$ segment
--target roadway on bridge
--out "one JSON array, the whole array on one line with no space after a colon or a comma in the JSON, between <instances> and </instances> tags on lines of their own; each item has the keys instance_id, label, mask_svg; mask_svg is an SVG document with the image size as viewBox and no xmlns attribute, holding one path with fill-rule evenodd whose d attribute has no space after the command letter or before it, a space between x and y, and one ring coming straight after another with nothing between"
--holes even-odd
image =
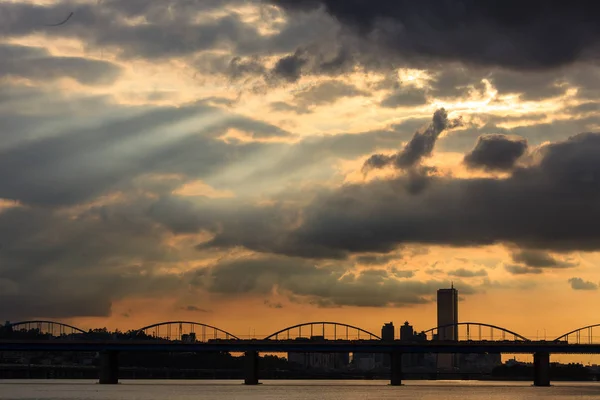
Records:
<instances>
[{"instance_id":1,"label":"roadway on bridge","mask_svg":"<svg viewBox=\"0 0 600 400\"><path fill-rule=\"evenodd\" d=\"M494 353L523 354L541 352L556 354L600 354L600 344L570 344L564 341L549 342L545 341L459 341L455 342L445 341L434 341L410 343L400 341L386 342L379 340L362 340L356 341L336 340L308 341L286 340L218 340L206 342L186 343L156 340L85 341L56 339L40 341L30 340L0 340L0 351L130 351L153 352L245 352L249 351L268 352L320 352L383 353L399 352L404 353Z\"/></svg>"}]
</instances>

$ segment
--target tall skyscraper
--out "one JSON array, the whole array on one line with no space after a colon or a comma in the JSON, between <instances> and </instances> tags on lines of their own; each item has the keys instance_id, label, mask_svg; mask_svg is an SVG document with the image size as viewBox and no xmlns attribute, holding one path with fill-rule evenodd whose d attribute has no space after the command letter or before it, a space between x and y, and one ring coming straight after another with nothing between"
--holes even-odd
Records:
<instances>
[{"instance_id":1,"label":"tall skyscraper","mask_svg":"<svg viewBox=\"0 0 600 400\"><path fill-rule=\"evenodd\" d=\"M458 292L453 286L449 289L439 289L437 292L437 313L438 327L444 327L438 329L438 340L458 340L458 312ZM447 370L456 367L458 359L454 354L438 354L438 369L443 369ZM453 324L453 326L447 326Z\"/></svg>"},{"instance_id":2,"label":"tall skyscraper","mask_svg":"<svg viewBox=\"0 0 600 400\"><path fill-rule=\"evenodd\" d=\"M458 291L453 287L449 289L439 289L437 292L437 326L439 327L447 325L458 324ZM458 340L458 326L455 325L438 330L438 340Z\"/></svg>"}]
</instances>

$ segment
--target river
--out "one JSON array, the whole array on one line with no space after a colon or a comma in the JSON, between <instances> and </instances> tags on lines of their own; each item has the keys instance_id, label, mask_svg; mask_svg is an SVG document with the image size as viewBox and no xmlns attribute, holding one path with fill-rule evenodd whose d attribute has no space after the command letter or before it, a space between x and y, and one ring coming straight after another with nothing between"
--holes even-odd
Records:
<instances>
[{"instance_id":1,"label":"river","mask_svg":"<svg viewBox=\"0 0 600 400\"><path fill-rule=\"evenodd\" d=\"M267 381L257 386L244 386L238 381L124 381L117 385L99 385L92 381L39 380L0 380L0 399L5 400L189 400L194 399L217 400L274 400L278 399L307 400L419 399L504 400L541 400L600 399L600 383L588 382L584 383L560 382L551 387L545 388L532 387L529 382L430 381L406 381L402 387L392 387L387 385L387 381Z\"/></svg>"}]
</instances>

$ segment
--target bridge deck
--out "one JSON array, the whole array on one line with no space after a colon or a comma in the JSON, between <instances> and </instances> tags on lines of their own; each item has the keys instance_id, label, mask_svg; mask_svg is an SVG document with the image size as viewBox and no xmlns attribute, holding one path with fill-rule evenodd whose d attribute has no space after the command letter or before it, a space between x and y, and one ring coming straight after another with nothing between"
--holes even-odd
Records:
<instances>
[{"instance_id":1,"label":"bridge deck","mask_svg":"<svg viewBox=\"0 0 600 400\"><path fill-rule=\"evenodd\" d=\"M555 354L600 354L600 344L570 344L566 342L526 341L517 342L509 341L472 341L454 342L436 341L408 343L400 341L388 342L372 340L348 341L344 340L330 341L311 341L303 342L292 340L221 340L205 343L186 343L163 341L138 341L134 340L120 341L93 341L63 340L57 339L44 341L0 340L0 351L90 351L183 352L244 352L248 351L271 352L339 352L366 353L389 353L393 352L412 353L528 353L545 352Z\"/></svg>"}]
</instances>

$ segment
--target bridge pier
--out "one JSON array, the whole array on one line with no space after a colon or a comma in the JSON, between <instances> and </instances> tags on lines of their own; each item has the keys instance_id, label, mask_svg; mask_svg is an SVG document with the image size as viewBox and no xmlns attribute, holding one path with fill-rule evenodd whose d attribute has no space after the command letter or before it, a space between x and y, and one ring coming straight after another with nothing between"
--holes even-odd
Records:
<instances>
[{"instance_id":1,"label":"bridge pier","mask_svg":"<svg viewBox=\"0 0 600 400\"><path fill-rule=\"evenodd\" d=\"M118 352L114 351L101 351L100 356L99 384L118 384L118 374L119 370L118 359Z\"/></svg>"},{"instance_id":2,"label":"bridge pier","mask_svg":"<svg viewBox=\"0 0 600 400\"><path fill-rule=\"evenodd\" d=\"M393 351L390 356L390 386L398 386L402 385L402 352Z\"/></svg>"},{"instance_id":3,"label":"bridge pier","mask_svg":"<svg viewBox=\"0 0 600 400\"><path fill-rule=\"evenodd\" d=\"M534 355L534 386L550 386L550 357L549 353L545 352L535 352Z\"/></svg>"},{"instance_id":4,"label":"bridge pier","mask_svg":"<svg viewBox=\"0 0 600 400\"><path fill-rule=\"evenodd\" d=\"M244 385L259 385L258 374L258 368L259 355L257 351L246 351L244 359L244 378L245 376Z\"/></svg>"}]
</instances>

